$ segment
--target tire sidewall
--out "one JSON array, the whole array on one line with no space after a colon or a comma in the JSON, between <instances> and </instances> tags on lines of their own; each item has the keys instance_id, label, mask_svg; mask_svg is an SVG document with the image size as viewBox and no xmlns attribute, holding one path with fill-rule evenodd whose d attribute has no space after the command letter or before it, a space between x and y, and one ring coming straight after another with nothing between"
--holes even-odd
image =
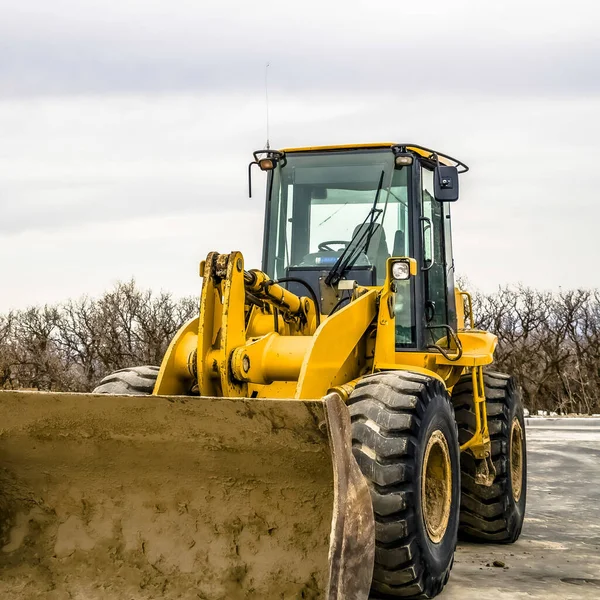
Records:
<instances>
[{"instance_id":1,"label":"tire sidewall","mask_svg":"<svg viewBox=\"0 0 600 600\"><path fill-rule=\"evenodd\" d=\"M507 419L505 470L508 507L507 516L507 528L510 533L510 541L515 541L521 531L525 513L527 490L527 456L526 433L523 406L515 381L511 378L506 392ZM514 499L511 471L512 441L512 423L516 417L521 427L522 435L522 477L521 494L518 501Z\"/></svg>"},{"instance_id":2,"label":"tire sidewall","mask_svg":"<svg viewBox=\"0 0 600 600\"><path fill-rule=\"evenodd\" d=\"M435 577L441 577L448 570L452 563L457 540L460 504L460 455L457 430L453 412L447 394L437 389L433 394L422 418L419 432L415 464L415 509L417 526L416 531L417 539L426 568ZM434 543L428 535L422 511L422 484L425 452L429 438L436 430L440 430L446 439L450 456L451 468L452 495L449 522L443 538L439 543Z\"/></svg>"}]
</instances>

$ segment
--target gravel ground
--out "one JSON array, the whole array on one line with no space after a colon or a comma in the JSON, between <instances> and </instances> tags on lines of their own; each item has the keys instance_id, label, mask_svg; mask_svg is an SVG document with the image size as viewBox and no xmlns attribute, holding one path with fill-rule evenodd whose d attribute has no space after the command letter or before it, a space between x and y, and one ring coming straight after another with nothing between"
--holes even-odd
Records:
<instances>
[{"instance_id":1,"label":"gravel ground","mask_svg":"<svg viewBox=\"0 0 600 600\"><path fill-rule=\"evenodd\" d=\"M440 597L442 600L595 599L600 599L600 419L590 418L528 418L527 424L529 473L528 506L522 535L517 543L507 546L479 545L462 543L457 550L455 565L448 585Z\"/></svg>"}]
</instances>

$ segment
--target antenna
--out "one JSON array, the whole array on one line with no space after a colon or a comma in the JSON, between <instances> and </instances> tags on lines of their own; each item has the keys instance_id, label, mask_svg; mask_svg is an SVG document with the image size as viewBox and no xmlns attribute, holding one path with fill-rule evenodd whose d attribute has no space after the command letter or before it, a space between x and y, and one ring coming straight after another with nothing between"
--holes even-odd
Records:
<instances>
[{"instance_id":1,"label":"antenna","mask_svg":"<svg viewBox=\"0 0 600 600\"><path fill-rule=\"evenodd\" d=\"M268 71L270 64L268 61L265 68L265 89L266 111L266 124L267 136L265 148L270 150L269 133L269 107L268 84Z\"/></svg>"}]
</instances>

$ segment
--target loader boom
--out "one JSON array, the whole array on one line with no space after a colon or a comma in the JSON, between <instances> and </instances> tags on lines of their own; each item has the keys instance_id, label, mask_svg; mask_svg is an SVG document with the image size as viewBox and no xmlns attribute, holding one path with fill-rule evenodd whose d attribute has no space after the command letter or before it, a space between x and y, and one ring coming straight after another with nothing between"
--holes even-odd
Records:
<instances>
[{"instance_id":1,"label":"loader boom","mask_svg":"<svg viewBox=\"0 0 600 600\"><path fill-rule=\"evenodd\" d=\"M375 318L377 290L363 290L354 302L322 322L318 328L314 301L307 297L300 297L274 283L261 271L245 272L241 253L235 252L228 255L210 253L202 268L204 279L197 332L197 344L193 343L194 334L190 332L177 337L186 341L171 346L164 358L155 388L154 394L189 394L197 381L197 393L204 396L247 397L277 397L282 394L295 398L321 398L331 388L352 380L368 370L366 333ZM187 324L182 331L189 332Z\"/></svg>"}]
</instances>

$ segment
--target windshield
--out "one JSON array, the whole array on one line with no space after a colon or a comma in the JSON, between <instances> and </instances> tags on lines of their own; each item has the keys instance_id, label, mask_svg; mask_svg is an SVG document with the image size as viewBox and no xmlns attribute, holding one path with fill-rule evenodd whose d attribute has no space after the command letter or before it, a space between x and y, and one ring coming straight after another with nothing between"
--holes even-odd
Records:
<instances>
[{"instance_id":1,"label":"windshield","mask_svg":"<svg viewBox=\"0 0 600 600\"><path fill-rule=\"evenodd\" d=\"M355 266L372 265L376 270L377 283L381 284L385 278L385 261L391 256L408 256L408 192L409 168L394 169L394 154L389 150L288 154L286 164L277 167L273 174L271 195L267 206L269 230L264 269L274 278L284 277L289 266L331 269L351 240L363 240L354 262ZM361 236L362 228L367 228L366 234ZM371 218L375 208L377 218Z\"/></svg>"}]
</instances>

